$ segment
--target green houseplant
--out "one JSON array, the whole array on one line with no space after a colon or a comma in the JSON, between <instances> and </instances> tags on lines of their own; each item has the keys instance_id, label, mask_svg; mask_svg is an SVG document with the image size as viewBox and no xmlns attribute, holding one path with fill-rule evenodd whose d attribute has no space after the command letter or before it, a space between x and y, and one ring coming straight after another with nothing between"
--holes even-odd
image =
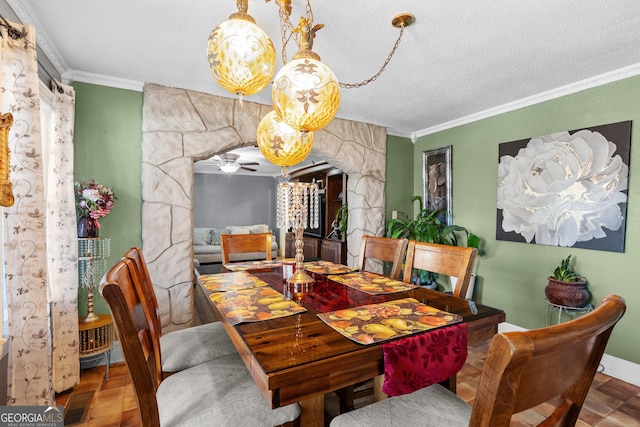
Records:
<instances>
[{"instance_id":1,"label":"green houseplant","mask_svg":"<svg viewBox=\"0 0 640 427\"><path fill-rule=\"evenodd\" d=\"M411 219L405 212L399 212L398 217L389 221L386 233L387 237L396 238L405 238L422 242L479 248L480 241L479 237L474 234L469 232L465 227L458 225L448 225L443 223L439 218L448 212L442 209L430 210L425 208L422 197L417 195L412 197L412 203L419 202L419 210L414 219ZM437 275L431 272L421 271L415 279L428 285L435 285Z\"/></svg>"},{"instance_id":2,"label":"green houseplant","mask_svg":"<svg viewBox=\"0 0 640 427\"><path fill-rule=\"evenodd\" d=\"M346 235L348 224L348 204L344 202L336 212L335 217L331 224L332 232L326 237L329 239L334 238L340 240Z\"/></svg>"},{"instance_id":3,"label":"green houseplant","mask_svg":"<svg viewBox=\"0 0 640 427\"><path fill-rule=\"evenodd\" d=\"M577 308L586 306L589 300L589 293L586 287L586 281L571 268L571 254L566 258L561 260L560 264L553 270L553 274L548 279L548 283L545 289L545 295L550 303L562 306Z\"/></svg>"}]
</instances>

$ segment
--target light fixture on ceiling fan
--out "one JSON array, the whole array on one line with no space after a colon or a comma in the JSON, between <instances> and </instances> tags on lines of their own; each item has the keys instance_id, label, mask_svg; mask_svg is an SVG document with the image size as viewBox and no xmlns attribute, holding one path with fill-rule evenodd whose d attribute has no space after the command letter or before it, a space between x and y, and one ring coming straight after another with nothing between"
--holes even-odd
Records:
<instances>
[{"instance_id":1,"label":"light fixture on ceiling fan","mask_svg":"<svg viewBox=\"0 0 640 427\"><path fill-rule=\"evenodd\" d=\"M220 155L214 156L213 160L219 167L219 169L228 174L234 173L240 169L245 170L252 172L257 170L246 166L258 166L260 163L256 162L239 163L238 160L241 157L237 154L231 153L225 153Z\"/></svg>"}]
</instances>

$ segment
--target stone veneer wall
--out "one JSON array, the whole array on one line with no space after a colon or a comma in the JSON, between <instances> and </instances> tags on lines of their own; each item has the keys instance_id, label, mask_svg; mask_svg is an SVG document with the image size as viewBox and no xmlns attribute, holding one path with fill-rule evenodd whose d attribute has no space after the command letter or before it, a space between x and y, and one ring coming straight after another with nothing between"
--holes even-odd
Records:
<instances>
[{"instance_id":1,"label":"stone veneer wall","mask_svg":"<svg viewBox=\"0 0 640 427\"><path fill-rule=\"evenodd\" d=\"M197 92L151 84L144 87L142 159L142 231L143 251L157 295L162 325L165 332L189 326L193 318L192 286L193 282L193 202L194 162L243 146L256 144L256 130L260 120L273 107L244 101L241 107L236 99L224 98ZM362 235L384 235L386 132L383 127L335 118L326 128L314 134L313 153L348 174L347 198L349 206L349 223L347 235L348 265L356 265Z\"/></svg>"}]
</instances>

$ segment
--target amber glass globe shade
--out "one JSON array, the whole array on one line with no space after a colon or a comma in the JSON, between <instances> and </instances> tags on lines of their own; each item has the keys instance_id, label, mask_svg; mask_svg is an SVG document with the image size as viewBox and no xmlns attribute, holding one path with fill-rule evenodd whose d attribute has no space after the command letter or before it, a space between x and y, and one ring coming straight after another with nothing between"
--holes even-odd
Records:
<instances>
[{"instance_id":1,"label":"amber glass globe shade","mask_svg":"<svg viewBox=\"0 0 640 427\"><path fill-rule=\"evenodd\" d=\"M265 32L254 23L244 19L237 18L225 21L218 25L210 34L207 49L207 57L211 73L223 88L239 96L250 95L260 92L270 83L276 69L276 53L272 42Z\"/></svg>"},{"instance_id":2,"label":"amber glass globe shade","mask_svg":"<svg viewBox=\"0 0 640 427\"><path fill-rule=\"evenodd\" d=\"M275 111L288 125L295 129L305 131L315 131L323 128L334 118L338 110L340 102L340 93L339 84L331 69L318 60L312 58L305 57L289 61L277 74L272 88L272 99Z\"/></svg>"},{"instance_id":3,"label":"amber glass globe shade","mask_svg":"<svg viewBox=\"0 0 640 427\"><path fill-rule=\"evenodd\" d=\"M261 121L257 129L257 141L260 151L267 160L276 165L286 167L293 166L301 162L307 157L311 150L313 143L313 133L308 133L303 137L302 132L293 129L278 117L275 111L270 111Z\"/></svg>"}]
</instances>

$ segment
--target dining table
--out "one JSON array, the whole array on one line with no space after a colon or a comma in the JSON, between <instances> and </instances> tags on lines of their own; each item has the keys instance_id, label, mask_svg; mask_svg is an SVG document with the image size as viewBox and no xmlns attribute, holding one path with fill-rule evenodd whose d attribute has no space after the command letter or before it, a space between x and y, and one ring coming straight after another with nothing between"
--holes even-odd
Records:
<instances>
[{"instance_id":1,"label":"dining table","mask_svg":"<svg viewBox=\"0 0 640 427\"><path fill-rule=\"evenodd\" d=\"M497 333L499 323L505 321L504 311L423 287L386 293L370 293L339 282L340 276L319 274L317 269L311 274L315 279L315 283L291 285L284 280L280 266L222 274L236 274L244 281L255 280L270 288L261 288L267 297L274 291L291 300L292 312L284 317L257 319L253 321L236 321L214 301L222 297L219 289L209 286L211 282L225 277L218 275L199 275L196 285L210 303L213 313L221 322L257 385L273 409L297 402L301 405L300 426L324 426L324 395L380 376L385 372L382 344L378 342L364 344L343 336L319 317L325 313L351 309L409 298L462 319L468 325L468 344L472 345L486 341ZM349 272L355 269L344 269Z\"/></svg>"}]
</instances>

